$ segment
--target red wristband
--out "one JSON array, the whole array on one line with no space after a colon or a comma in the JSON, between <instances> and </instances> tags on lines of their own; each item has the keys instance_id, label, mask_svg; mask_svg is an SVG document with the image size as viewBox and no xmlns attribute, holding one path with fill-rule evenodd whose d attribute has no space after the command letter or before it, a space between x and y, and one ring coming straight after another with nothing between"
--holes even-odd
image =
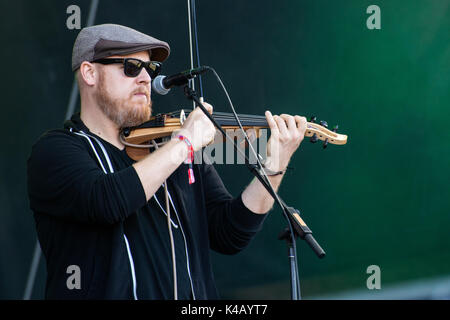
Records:
<instances>
[{"instance_id":1,"label":"red wristband","mask_svg":"<svg viewBox=\"0 0 450 320\"><path fill-rule=\"evenodd\" d=\"M192 144L189 139L182 135L178 135L177 138L182 141L183 141L187 144L188 148L188 156L184 163L189 164L188 174L188 178L189 184L193 184L195 181L194 173L193 172L194 152Z\"/></svg>"}]
</instances>

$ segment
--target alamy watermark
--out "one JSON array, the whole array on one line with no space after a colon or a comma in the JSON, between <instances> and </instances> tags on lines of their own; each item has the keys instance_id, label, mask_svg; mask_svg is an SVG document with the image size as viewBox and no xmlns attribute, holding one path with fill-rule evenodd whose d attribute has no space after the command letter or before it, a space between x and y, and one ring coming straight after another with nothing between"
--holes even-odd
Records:
<instances>
[{"instance_id":1,"label":"alamy watermark","mask_svg":"<svg viewBox=\"0 0 450 320\"><path fill-rule=\"evenodd\" d=\"M81 10L79 6L75 5L71 5L67 7L66 12L66 13L70 15L68 17L66 20L66 27L70 30L77 29L81 29Z\"/></svg>"},{"instance_id":2,"label":"alamy watermark","mask_svg":"<svg viewBox=\"0 0 450 320\"><path fill-rule=\"evenodd\" d=\"M68 17L66 20L66 25L69 30L77 29L81 29L81 10L79 6L75 5L69 5L66 10L66 13L70 15ZM369 30L381 29L381 10L379 6L375 5L371 5L366 8L366 13L371 15L366 19L366 25Z\"/></svg>"},{"instance_id":3,"label":"alamy watermark","mask_svg":"<svg viewBox=\"0 0 450 320\"><path fill-rule=\"evenodd\" d=\"M369 30L380 29L381 29L381 11L379 6L375 5L371 5L367 7L366 12L368 14L372 14L367 18L366 22L366 25Z\"/></svg>"},{"instance_id":4,"label":"alamy watermark","mask_svg":"<svg viewBox=\"0 0 450 320\"><path fill-rule=\"evenodd\" d=\"M66 272L69 275L66 281L66 285L69 290L77 289L81 289L81 270L79 266L77 265L71 265L67 267Z\"/></svg>"},{"instance_id":5,"label":"alamy watermark","mask_svg":"<svg viewBox=\"0 0 450 320\"><path fill-rule=\"evenodd\" d=\"M366 272L366 273L371 275L366 279L366 285L369 290L373 290L375 289L380 290L381 288L381 270L379 266L377 265L371 265L367 267Z\"/></svg>"},{"instance_id":6,"label":"alamy watermark","mask_svg":"<svg viewBox=\"0 0 450 320\"><path fill-rule=\"evenodd\" d=\"M249 145L242 132L238 129L225 129L228 138L226 138L217 130L214 139L208 143L208 141L204 141L207 145L195 153L194 160L194 164L245 164L247 159L249 164L257 164L259 159L263 164L268 159L268 129L258 129L258 135L254 129L245 130L250 144ZM278 144L274 142L270 147L270 157L271 167L277 168L282 155ZM180 158L185 156L181 149L179 154L176 152L171 153L170 158L174 163L179 162ZM202 136L201 132L196 132L193 134ZM176 137L177 132L173 132L172 138ZM232 141L236 144L237 150L235 148Z\"/></svg>"}]
</instances>

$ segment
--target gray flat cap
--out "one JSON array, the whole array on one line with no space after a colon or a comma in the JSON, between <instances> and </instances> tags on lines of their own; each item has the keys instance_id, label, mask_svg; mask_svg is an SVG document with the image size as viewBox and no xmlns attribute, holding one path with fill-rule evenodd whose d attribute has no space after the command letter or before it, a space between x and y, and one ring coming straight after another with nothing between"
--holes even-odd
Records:
<instances>
[{"instance_id":1,"label":"gray flat cap","mask_svg":"<svg viewBox=\"0 0 450 320\"><path fill-rule=\"evenodd\" d=\"M135 30L131 28L115 24L103 24L84 28L79 33L74 44L72 56L72 70L74 71L78 69L83 61L93 62L92 61L114 55L125 55L148 50L152 61L157 61L162 62L170 55L170 48L168 43L157 39Z\"/></svg>"}]
</instances>

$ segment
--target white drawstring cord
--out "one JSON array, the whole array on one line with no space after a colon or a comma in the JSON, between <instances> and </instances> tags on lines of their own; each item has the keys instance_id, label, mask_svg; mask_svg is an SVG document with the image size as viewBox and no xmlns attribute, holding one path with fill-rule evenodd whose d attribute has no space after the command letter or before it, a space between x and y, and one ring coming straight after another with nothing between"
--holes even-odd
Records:
<instances>
[{"instance_id":1,"label":"white drawstring cord","mask_svg":"<svg viewBox=\"0 0 450 320\"><path fill-rule=\"evenodd\" d=\"M170 216L170 205L168 197L167 179L166 181L165 179L164 184L166 207L167 223L170 241L172 260L173 282L173 284L174 300L178 300L177 279L176 261L175 250L173 235L172 228L172 222ZM152 142L155 148L156 151L159 147L153 139Z\"/></svg>"},{"instance_id":2,"label":"white drawstring cord","mask_svg":"<svg viewBox=\"0 0 450 320\"><path fill-rule=\"evenodd\" d=\"M109 167L110 173L114 172L110 159L104 147L100 141L94 137L81 131L79 133L74 131L70 127L70 131L74 133L87 139L91 147L94 152L99 163L104 173L106 174L108 173L105 168L90 138L92 138L99 144L102 151ZM138 300L137 295L137 284L135 272L134 263L129 244L127 237L124 232L124 240L126 245L128 257L129 259L132 279L133 287L133 295L135 300Z\"/></svg>"}]
</instances>

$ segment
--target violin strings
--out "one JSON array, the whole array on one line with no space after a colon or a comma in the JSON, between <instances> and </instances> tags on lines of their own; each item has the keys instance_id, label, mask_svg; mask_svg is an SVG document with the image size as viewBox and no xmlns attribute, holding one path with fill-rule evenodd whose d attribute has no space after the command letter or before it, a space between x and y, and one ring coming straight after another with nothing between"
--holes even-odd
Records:
<instances>
[{"instance_id":1,"label":"violin strings","mask_svg":"<svg viewBox=\"0 0 450 320\"><path fill-rule=\"evenodd\" d=\"M244 126L268 126L265 116L254 115L244 114L238 114L239 118ZM217 121L222 125L224 124L231 125L237 125L236 120L232 114L223 112L214 112L212 116ZM180 117L181 110L176 111L170 112L167 114L174 117ZM185 115L188 116L191 111L185 110Z\"/></svg>"}]
</instances>

